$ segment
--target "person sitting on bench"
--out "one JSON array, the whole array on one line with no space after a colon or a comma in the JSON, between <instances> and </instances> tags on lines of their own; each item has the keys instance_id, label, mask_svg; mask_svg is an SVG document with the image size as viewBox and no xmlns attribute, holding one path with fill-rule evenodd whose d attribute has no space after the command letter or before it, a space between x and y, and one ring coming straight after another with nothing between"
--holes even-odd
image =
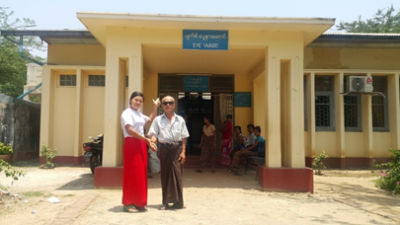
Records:
<instances>
[{"instance_id":1,"label":"person sitting on bench","mask_svg":"<svg viewBox=\"0 0 400 225\"><path fill-rule=\"evenodd\" d=\"M234 156L232 165L230 169L231 172L238 173L239 168L241 160L244 158L251 157L264 157L265 147L265 142L264 138L259 134L261 134L261 130L259 126L254 127L254 133L256 137L255 143L252 145L248 147L236 152Z\"/></svg>"}]
</instances>

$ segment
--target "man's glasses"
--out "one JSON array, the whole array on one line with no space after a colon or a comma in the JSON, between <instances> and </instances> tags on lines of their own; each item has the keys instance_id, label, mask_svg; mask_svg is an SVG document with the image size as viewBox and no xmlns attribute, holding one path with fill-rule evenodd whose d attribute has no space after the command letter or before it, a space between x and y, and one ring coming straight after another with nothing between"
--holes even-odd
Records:
<instances>
[{"instance_id":1,"label":"man's glasses","mask_svg":"<svg viewBox=\"0 0 400 225\"><path fill-rule=\"evenodd\" d=\"M174 105L175 102L164 102L162 103L164 106L169 105Z\"/></svg>"}]
</instances>

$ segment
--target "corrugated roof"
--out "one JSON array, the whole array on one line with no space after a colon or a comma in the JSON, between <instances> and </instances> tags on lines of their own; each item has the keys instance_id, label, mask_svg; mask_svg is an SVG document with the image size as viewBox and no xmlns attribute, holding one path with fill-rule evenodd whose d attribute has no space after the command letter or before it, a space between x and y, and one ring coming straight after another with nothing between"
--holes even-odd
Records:
<instances>
[{"instance_id":1,"label":"corrugated roof","mask_svg":"<svg viewBox=\"0 0 400 225\"><path fill-rule=\"evenodd\" d=\"M350 33L332 32L328 32L324 33L320 36L366 36L374 37L391 36L400 37L400 33Z\"/></svg>"}]
</instances>

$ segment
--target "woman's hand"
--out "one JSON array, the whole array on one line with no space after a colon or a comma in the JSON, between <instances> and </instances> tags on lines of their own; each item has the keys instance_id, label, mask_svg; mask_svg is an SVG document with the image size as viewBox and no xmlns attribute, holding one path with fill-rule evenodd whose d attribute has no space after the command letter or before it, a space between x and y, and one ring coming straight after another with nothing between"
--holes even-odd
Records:
<instances>
[{"instance_id":1,"label":"woman's hand","mask_svg":"<svg viewBox=\"0 0 400 225\"><path fill-rule=\"evenodd\" d=\"M154 105L158 107L158 105L159 107L161 103L158 97L155 101L153 98L153 101Z\"/></svg>"},{"instance_id":2,"label":"woman's hand","mask_svg":"<svg viewBox=\"0 0 400 225\"><path fill-rule=\"evenodd\" d=\"M159 151L157 149L157 145L149 139L146 139L146 143L150 148L151 150L157 152L155 151Z\"/></svg>"}]
</instances>

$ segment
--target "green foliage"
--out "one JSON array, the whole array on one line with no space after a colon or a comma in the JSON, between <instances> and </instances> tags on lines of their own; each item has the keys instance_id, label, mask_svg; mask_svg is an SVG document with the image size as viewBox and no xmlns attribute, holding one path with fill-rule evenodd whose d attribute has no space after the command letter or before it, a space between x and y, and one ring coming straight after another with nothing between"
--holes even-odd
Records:
<instances>
[{"instance_id":1,"label":"green foliage","mask_svg":"<svg viewBox=\"0 0 400 225\"><path fill-rule=\"evenodd\" d=\"M46 166L48 168L52 168L54 167L54 163L53 165L52 161L57 155L57 150L56 148L52 149L44 145L42 145L40 153L41 153L41 157L43 157L46 161L45 167Z\"/></svg>"},{"instance_id":2,"label":"green foliage","mask_svg":"<svg viewBox=\"0 0 400 225\"><path fill-rule=\"evenodd\" d=\"M313 169L315 170L315 174L318 175L323 175L322 170L326 169L326 166L324 164L324 160L328 158L329 156L323 151L319 156L315 158L312 164Z\"/></svg>"},{"instance_id":3,"label":"green foliage","mask_svg":"<svg viewBox=\"0 0 400 225\"><path fill-rule=\"evenodd\" d=\"M40 104L41 102L41 96L30 95L29 98L30 101L35 102Z\"/></svg>"},{"instance_id":4,"label":"green foliage","mask_svg":"<svg viewBox=\"0 0 400 225\"><path fill-rule=\"evenodd\" d=\"M0 35L0 93L16 97L23 93L23 87L26 83L26 78L27 70L26 65L28 61L20 57L18 47L17 45L6 39ZM22 30L35 27L36 26L35 21L26 18L10 20L14 13L13 11L9 11L8 8L0 7L0 30ZM44 48L40 40L36 37L28 36L24 37L24 50L23 54L26 56L38 59L38 57L34 57L29 52L35 49L42 51ZM8 37L17 41L19 41L19 37Z\"/></svg>"},{"instance_id":5,"label":"green foliage","mask_svg":"<svg viewBox=\"0 0 400 225\"><path fill-rule=\"evenodd\" d=\"M10 144L5 145L4 143L0 142L0 155L5 155L12 154L13 152L12 145Z\"/></svg>"},{"instance_id":6,"label":"green foliage","mask_svg":"<svg viewBox=\"0 0 400 225\"><path fill-rule=\"evenodd\" d=\"M13 181L11 182L17 181L19 178L20 177L25 175L25 172L16 170L8 163L2 160L0 160L0 173L3 171L6 177L11 177ZM7 190L8 188L0 183L0 190Z\"/></svg>"},{"instance_id":7,"label":"green foliage","mask_svg":"<svg viewBox=\"0 0 400 225\"><path fill-rule=\"evenodd\" d=\"M381 188L389 191L393 194L400 194L400 150L389 149L390 153L391 151L391 156L392 160L390 162L381 164L376 166L378 168L386 168L379 178L376 182L376 185Z\"/></svg>"},{"instance_id":8,"label":"green foliage","mask_svg":"<svg viewBox=\"0 0 400 225\"><path fill-rule=\"evenodd\" d=\"M343 30L348 32L369 33L400 33L400 9L396 11L392 4L391 7L384 9L379 9L375 15L372 19L361 20L361 15L357 21L349 22L341 22L337 26L338 30Z\"/></svg>"}]
</instances>

